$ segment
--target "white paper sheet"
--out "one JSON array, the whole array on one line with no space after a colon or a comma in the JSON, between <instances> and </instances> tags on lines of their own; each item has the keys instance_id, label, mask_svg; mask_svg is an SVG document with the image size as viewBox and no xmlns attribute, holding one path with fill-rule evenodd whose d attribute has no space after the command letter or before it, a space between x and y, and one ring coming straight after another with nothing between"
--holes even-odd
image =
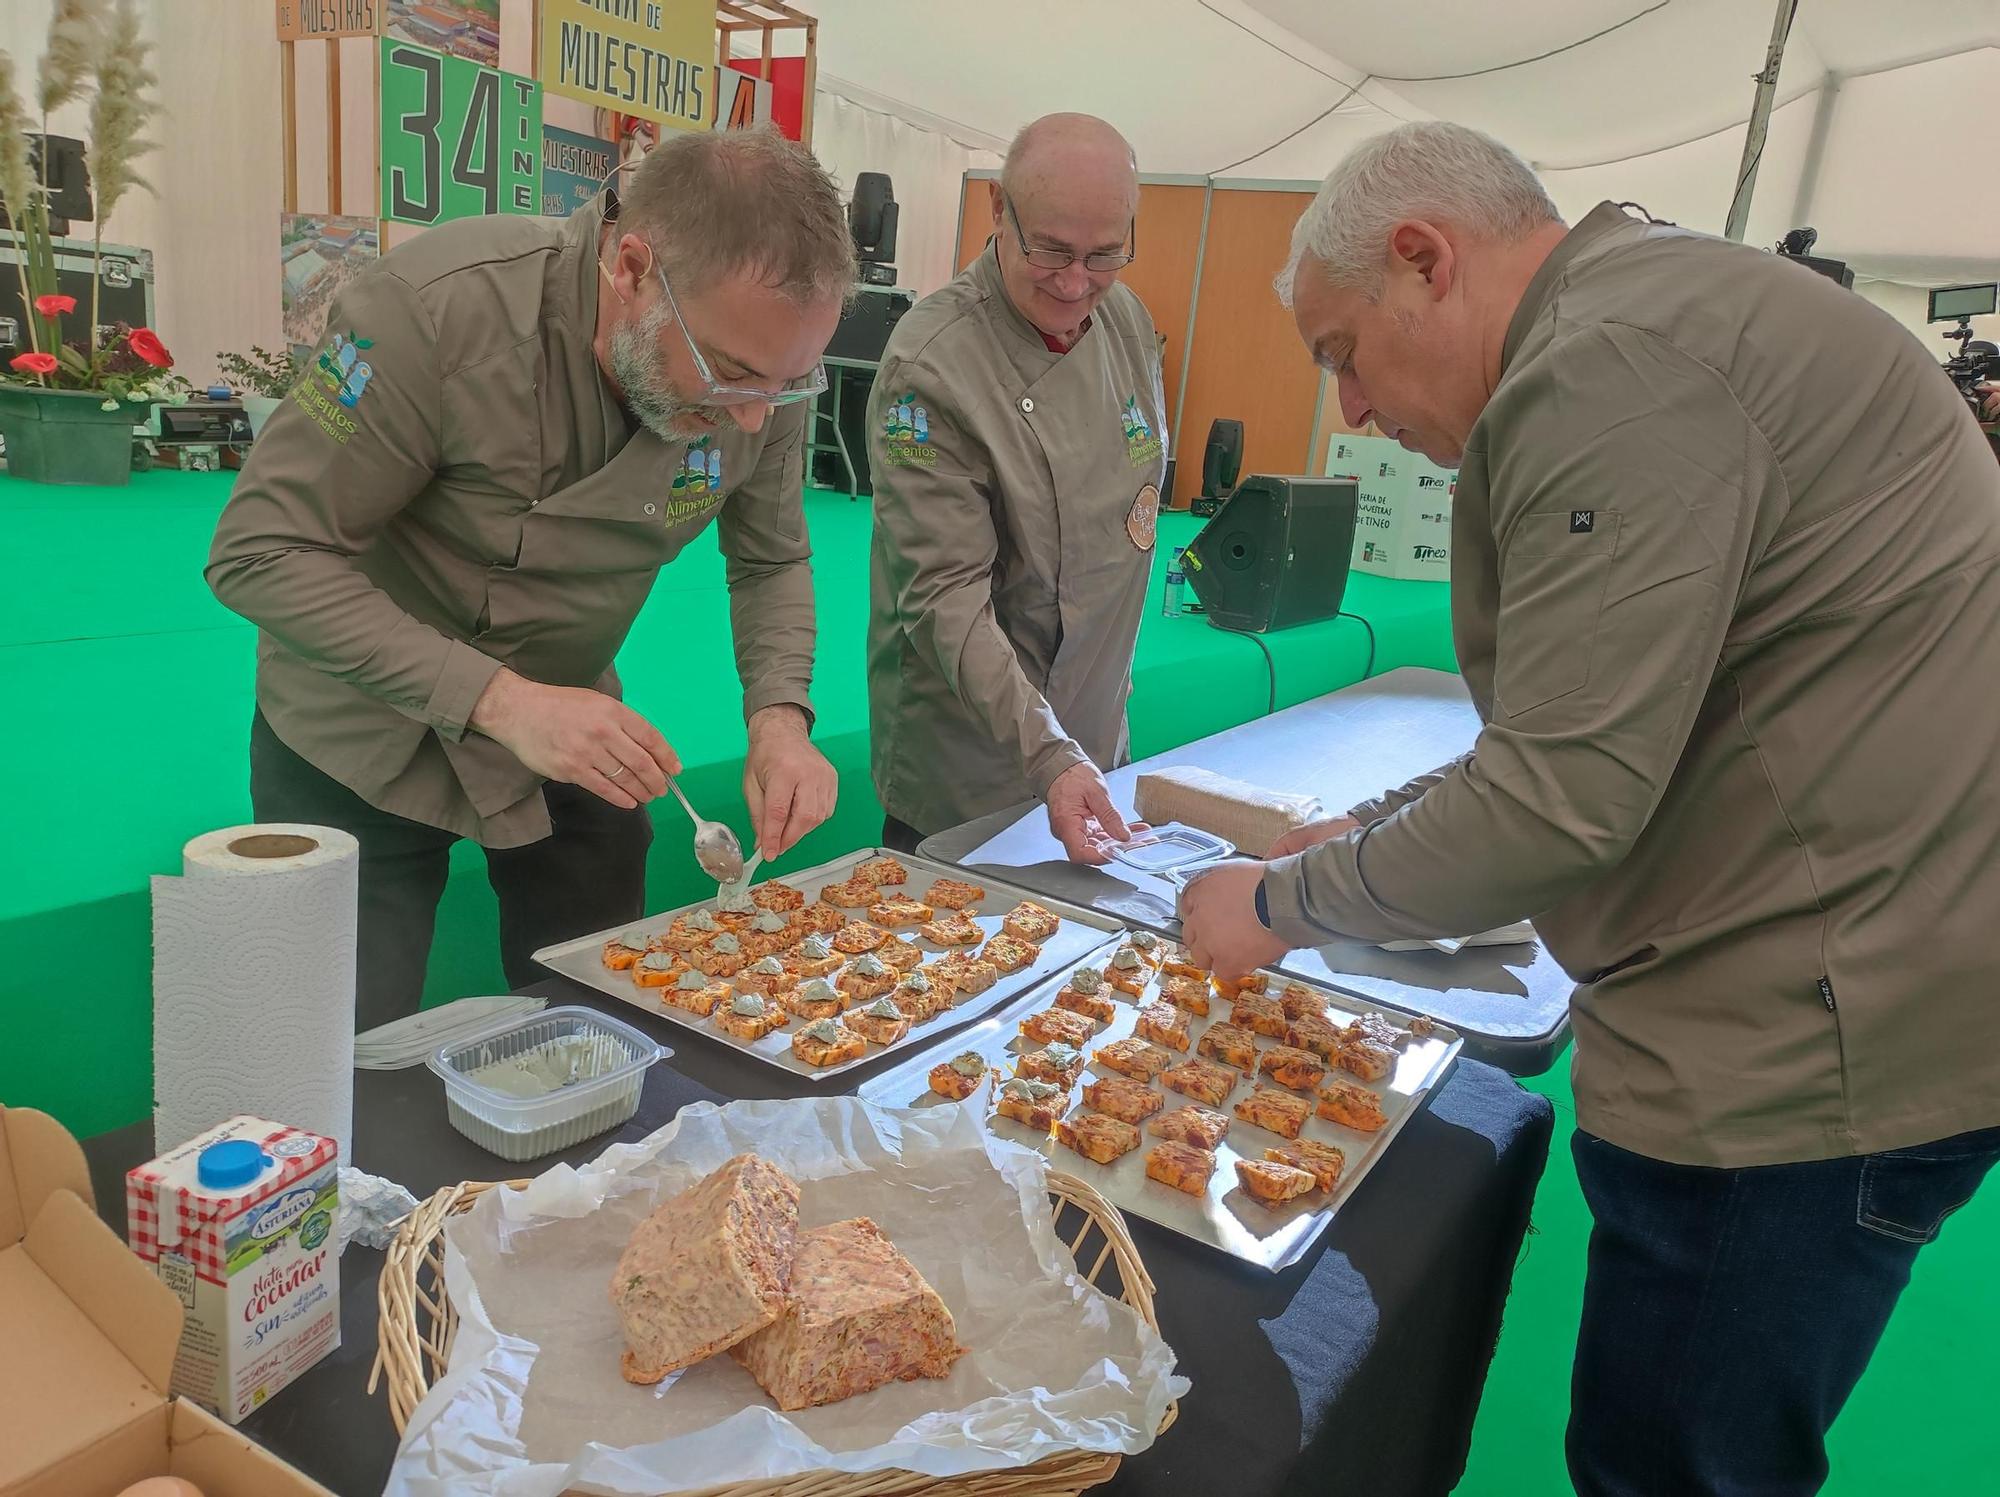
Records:
<instances>
[{"instance_id":1,"label":"white paper sheet","mask_svg":"<svg viewBox=\"0 0 2000 1497\"><path fill-rule=\"evenodd\" d=\"M1504 927L1466 937L1433 939L1414 939L1381 943L1381 949L1391 951L1437 950L1449 954L1469 946L1505 945L1531 943L1537 939L1532 923L1524 920Z\"/></svg>"},{"instance_id":2,"label":"white paper sheet","mask_svg":"<svg viewBox=\"0 0 2000 1497\"><path fill-rule=\"evenodd\" d=\"M637 1496L830 1468L847 1472L896 1467L942 1477L1027 1464L1066 1449L1132 1453L1150 1445L1169 1401L1188 1391L1170 1349L1132 1310L1081 1281L1052 1224L1042 1156L986 1134L966 1108L891 1111L845 1097L693 1105L644 1142L613 1147L582 1170L558 1165L521 1193L495 1190L446 1228L446 1283L461 1316L449 1370L413 1414L384 1497L554 1497L568 1490ZM741 1152L756 1152L800 1181L803 1227L864 1215L874 1219L945 1300L967 1349L948 1379L900 1383L822 1408L782 1414L734 1359L718 1354L654 1389L625 1384L618 1371L623 1341L606 1286L633 1227L658 1204Z\"/></svg>"}]
</instances>

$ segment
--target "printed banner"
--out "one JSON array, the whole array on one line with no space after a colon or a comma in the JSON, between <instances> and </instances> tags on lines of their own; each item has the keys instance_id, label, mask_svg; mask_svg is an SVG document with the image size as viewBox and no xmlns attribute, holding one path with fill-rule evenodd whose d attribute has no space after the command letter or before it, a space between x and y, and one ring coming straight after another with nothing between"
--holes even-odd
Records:
<instances>
[{"instance_id":1,"label":"printed banner","mask_svg":"<svg viewBox=\"0 0 2000 1497\"><path fill-rule=\"evenodd\" d=\"M277 37L281 42L377 34L382 12L381 0L276 0Z\"/></svg>"},{"instance_id":2,"label":"printed banner","mask_svg":"<svg viewBox=\"0 0 2000 1497\"><path fill-rule=\"evenodd\" d=\"M458 218L496 213L536 214L540 208L541 86L533 80L386 37L380 43L382 217L426 226Z\"/></svg>"},{"instance_id":3,"label":"printed banner","mask_svg":"<svg viewBox=\"0 0 2000 1497\"><path fill-rule=\"evenodd\" d=\"M500 0L387 0L386 36L497 69L500 62Z\"/></svg>"},{"instance_id":4,"label":"printed banner","mask_svg":"<svg viewBox=\"0 0 2000 1497\"><path fill-rule=\"evenodd\" d=\"M320 343L331 303L343 287L379 256L379 224L373 219L322 214L280 214L281 292L281 325L285 342L296 356L306 356Z\"/></svg>"},{"instance_id":5,"label":"printed banner","mask_svg":"<svg viewBox=\"0 0 2000 1497\"><path fill-rule=\"evenodd\" d=\"M769 101L763 99L764 90L759 87L755 116L757 121L773 120L780 133L795 141L803 140L803 108L805 73L805 58L797 56L772 58L770 65ZM723 118L734 126L739 122L731 120L740 99L740 84L724 74ZM733 58L727 65L737 75L748 75L754 82L763 63L757 58Z\"/></svg>"},{"instance_id":6,"label":"printed banner","mask_svg":"<svg viewBox=\"0 0 2000 1497\"><path fill-rule=\"evenodd\" d=\"M543 126L541 210L542 216L565 217L589 202L617 163L617 147L609 141L550 126Z\"/></svg>"},{"instance_id":7,"label":"printed banner","mask_svg":"<svg viewBox=\"0 0 2000 1497\"><path fill-rule=\"evenodd\" d=\"M723 129L741 129L768 122L772 115L772 84L740 71L724 74L724 104L719 121Z\"/></svg>"},{"instance_id":8,"label":"printed banner","mask_svg":"<svg viewBox=\"0 0 2000 1497\"><path fill-rule=\"evenodd\" d=\"M715 101L716 15L713 0L544 0L539 73L548 91L626 114L636 115L681 129L708 129Z\"/></svg>"}]
</instances>

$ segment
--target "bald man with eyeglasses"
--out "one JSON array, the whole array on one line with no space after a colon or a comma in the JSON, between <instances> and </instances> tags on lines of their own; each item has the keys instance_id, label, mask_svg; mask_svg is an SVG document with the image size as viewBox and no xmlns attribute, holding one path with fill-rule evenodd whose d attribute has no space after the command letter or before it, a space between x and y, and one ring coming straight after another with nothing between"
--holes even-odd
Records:
<instances>
[{"instance_id":1,"label":"bald man with eyeglasses","mask_svg":"<svg viewBox=\"0 0 2000 1497\"><path fill-rule=\"evenodd\" d=\"M815 599L802 505L805 404L826 384L821 358L855 274L839 192L809 154L767 130L674 135L568 220L500 216L447 223L392 251L340 294L319 353L257 443L218 526L207 575L218 598L261 628L250 763L255 816L349 829L361 845L357 1002L364 1027L416 1010L453 843L478 842L499 901L501 957L510 984L532 981L536 948L642 916L649 811L681 761L662 731L623 704L614 659L659 572L713 522L724 558L748 741L744 785L761 851L775 858L832 812L835 772L811 742Z\"/></svg>"},{"instance_id":2,"label":"bald man with eyeglasses","mask_svg":"<svg viewBox=\"0 0 2000 1497\"><path fill-rule=\"evenodd\" d=\"M1166 463L1164 394L1153 320L1118 275L1136 256L1137 173L1131 148L1112 126L1089 115L1057 114L1030 123L1013 142L991 197L994 231L985 252L955 280L914 307L892 333L870 405L870 447L875 503L869 663L873 779L886 814L884 842L900 849L969 819L1028 800L1045 803L1051 829L1073 861L1100 864L1131 830L1108 794L1102 774L1130 758L1125 711Z\"/></svg>"}]
</instances>

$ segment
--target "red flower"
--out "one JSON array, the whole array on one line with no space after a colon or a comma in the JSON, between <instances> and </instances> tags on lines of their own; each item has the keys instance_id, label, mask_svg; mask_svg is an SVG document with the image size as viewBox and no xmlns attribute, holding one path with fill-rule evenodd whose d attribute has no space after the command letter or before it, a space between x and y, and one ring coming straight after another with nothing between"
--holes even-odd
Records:
<instances>
[{"instance_id":1,"label":"red flower","mask_svg":"<svg viewBox=\"0 0 2000 1497\"><path fill-rule=\"evenodd\" d=\"M36 312L44 317L54 317L72 312L76 309L77 303L74 297L60 294L48 294L36 298L34 304Z\"/></svg>"},{"instance_id":2,"label":"red flower","mask_svg":"<svg viewBox=\"0 0 2000 1497\"><path fill-rule=\"evenodd\" d=\"M10 362L10 367L18 372L35 374L45 376L54 372L58 366L57 358L53 354L38 352L29 352L17 356Z\"/></svg>"},{"instance_id":3,"label":"red flower","mask_svg":"<svg viewBox=\"0 0 2000 1497\"><path fill-rule=\"evenodd\" d=\"M133 331L128 338L128 346L133 353L150 365L163 369L172 367L174 360L157 335L151 329L141 328Z\"/></svg>"}]
</instances>

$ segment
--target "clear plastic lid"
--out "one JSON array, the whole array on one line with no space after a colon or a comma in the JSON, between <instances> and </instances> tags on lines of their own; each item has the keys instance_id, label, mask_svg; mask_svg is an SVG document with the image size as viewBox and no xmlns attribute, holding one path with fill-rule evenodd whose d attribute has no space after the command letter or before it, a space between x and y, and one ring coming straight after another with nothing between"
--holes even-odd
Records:
<instances>
[{"instance_id":1,"label":"clear plastic lid","mask_svg":"<svg viewBox=\"0 0 2000 1497\"><path fill-rule=\"evenodd\" d=\"M555 1100L603 1091L672 1053L629 1025L580 1004L551 1007L539 1014L507 1022L470 1037L438 1048L428 1063L450 1089L502 1110L528 1112L559 1104Z\"/></svg>"},{"instance_id":2,"label":"clear plastic lid","mask_svg":"<svg viewBox=\"0 0 2000 1497\"><path fill-rule=\"evenodd\" d=\"M1176 822L1155 826L1126 842L1112 846L1112 857L1147 874L1166 875L1229 856L1235 851L1234 844L1205 831Z\"/></svg>"}]
</instances>

